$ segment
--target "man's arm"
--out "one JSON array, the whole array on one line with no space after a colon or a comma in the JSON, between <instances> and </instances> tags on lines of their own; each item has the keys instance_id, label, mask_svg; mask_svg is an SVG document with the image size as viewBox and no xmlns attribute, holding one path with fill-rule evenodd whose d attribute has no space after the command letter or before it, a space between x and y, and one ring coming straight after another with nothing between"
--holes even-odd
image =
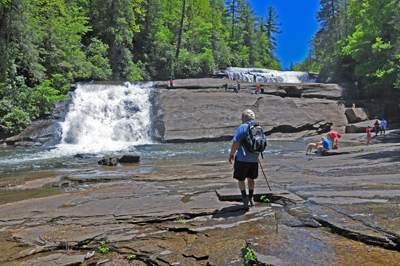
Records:
<instances>
[{"instance_id":1,"label":"man's arm","mask_svg":"<svg viewBox=\"0 0 400 266\"><path fill-rule=\"evenodd\" d=\"M229 157L229 162L232 164L234 157L235 154L240 145L240 143L236 141L234 141L232 145Z\"/></svg>"}]
</instances>

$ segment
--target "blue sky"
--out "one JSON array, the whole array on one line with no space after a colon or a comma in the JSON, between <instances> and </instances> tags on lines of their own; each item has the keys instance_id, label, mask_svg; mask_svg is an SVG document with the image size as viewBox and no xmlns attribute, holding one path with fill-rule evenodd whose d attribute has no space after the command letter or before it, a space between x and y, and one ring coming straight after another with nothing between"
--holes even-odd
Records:
<instances>
[{"instance_id":1,"label":"blue sky","mask_svg":"<svg viewBox=\"0 0 400 266\"><path fill-rule=\"evenodd\" d=\"M318 30L320 26L316 19L316 12L320 9L319 0L248 0L255 11L258 17L265 17L268 7L272 6L276 11L279 16L278 21L282 23L280 29L283 33L274 35L277 40L277 49L276 54L281 61L282 70L283 69L289 68L291 63L300 63L306 58L309 48L308 42L315 34Z\"/></svg>"}]
</instances>

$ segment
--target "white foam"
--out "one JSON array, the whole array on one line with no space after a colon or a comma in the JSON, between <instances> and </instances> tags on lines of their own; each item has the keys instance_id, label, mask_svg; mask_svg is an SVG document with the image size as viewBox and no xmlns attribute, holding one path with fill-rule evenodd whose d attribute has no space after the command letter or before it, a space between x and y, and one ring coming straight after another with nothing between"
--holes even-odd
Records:
<instances>
[{"instance_id":1,"label":"white foam","mask_svg":"<svg viewBox=\"0 0 400 266\"><path fill-rule=\"evenodd\" d=\"M72 96L72 101L64 121L59 123L61 129L60 133L61 137L61 141L55 148L62 150L64 154L89 153L96 153L110 151L118 151L125 150L137 145L149 144L153 143L150 136L151 128L151 122L150 115L151 111L150 94L152 90L152 83L138 85L126 83L123 85L111 85L79 84Z\"/></svg>"}]
</instances>

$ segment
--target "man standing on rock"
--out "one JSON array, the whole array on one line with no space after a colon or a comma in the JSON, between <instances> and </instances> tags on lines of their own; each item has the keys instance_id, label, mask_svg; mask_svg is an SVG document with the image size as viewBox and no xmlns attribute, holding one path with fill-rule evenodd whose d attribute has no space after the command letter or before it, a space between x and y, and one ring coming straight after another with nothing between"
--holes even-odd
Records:
<instances>
[{"instance_id":1,"label":"man standing on rock","mask_svg":"<svg viewBox=\"0 0 400 266\"><path fill-rule=\"evenodd\" d=\"M252 153L247 150L242 143L244 139L247 135L249 124L246 122L254 122L255 116L254 112L248 108L247 110L243 111L241 118L242 124L238 128L234 137L229 157L229 161L231 164L235 161L234 165L234 169L233 178L238 179L238 185L242 195L244 207L245 211L249 209L249 203L252 207L254 205L253 196L255 184L255 180L258 176L258 163L259 153ZM247 179L249 192L247 197L246 188L245 179ZM265 135L263 136L266 141ZM235 156L237 150L237 154L235 158Z\"/></svg>"},{"instance_id":2,"label":"man standing on rock","mask_svg":"<svg viewBox=\"0 0 400 266\"><path fill-rule=\"evenodd\" d=\"M386 129L387 123L387 122L383 117L381 123L381 128L380 135L382 135L382 130L385 136Z\"/></svg>"}]
</instances>

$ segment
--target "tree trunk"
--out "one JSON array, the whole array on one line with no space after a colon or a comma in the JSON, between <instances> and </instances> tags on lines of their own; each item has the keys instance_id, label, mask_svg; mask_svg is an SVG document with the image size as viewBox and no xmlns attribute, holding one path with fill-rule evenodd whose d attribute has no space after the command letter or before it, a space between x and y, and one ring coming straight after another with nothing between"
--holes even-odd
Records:
<instances>
[{"instance_id":1,"label":"tree trunk","mask_svg":"<svg viewBox=\"0 0 400 266\"><path fill-rule=\"evenodd\" d=\"M5 46L3 46L4 50L0 52L0 62L2 62L0 65L0 82L4 82L6 78L6 68L8 60L8 46L10 37L9 26L11 22L11 6L10 8L6 7L3 3L1 10L0 25L0 44Z\"/></svg>"},{"instance_id":2,"label":"tree trunk","mask_svg":"<svg viewBox=\"0 0 400 266\"><path fill-rule=\"evenodd\" d=\"M236 21L235 20L235 0L233 0L232 5L232 40L236 39L235 38L234 29Z\"/></svg>"},{"instance_id":3,"label":"tree trunk","mask_svg":"<svg viewBox=\"0 0 400 266\"><path fill-rule=\"evenodd\" d=\"M184 20L185 10L186 0L183 0L182 16L181 18L180 29L178 39L176 54L176 59L178 59L180 50L181 42L182 33L183 29L183 24Z\"/></svg>"},{"instance_id":4,"label":"tree trunk","mask_svg":"<svg viewBox=\"0 0 400 266\"><path fill-rule=\"evenodd\" d=\"M9 12L10 14L10 9L8 8L3 4L1 8L0 25L0 40L4 40L6 39L7 27L7 19Z\"/></svg>"}]
</instances>

